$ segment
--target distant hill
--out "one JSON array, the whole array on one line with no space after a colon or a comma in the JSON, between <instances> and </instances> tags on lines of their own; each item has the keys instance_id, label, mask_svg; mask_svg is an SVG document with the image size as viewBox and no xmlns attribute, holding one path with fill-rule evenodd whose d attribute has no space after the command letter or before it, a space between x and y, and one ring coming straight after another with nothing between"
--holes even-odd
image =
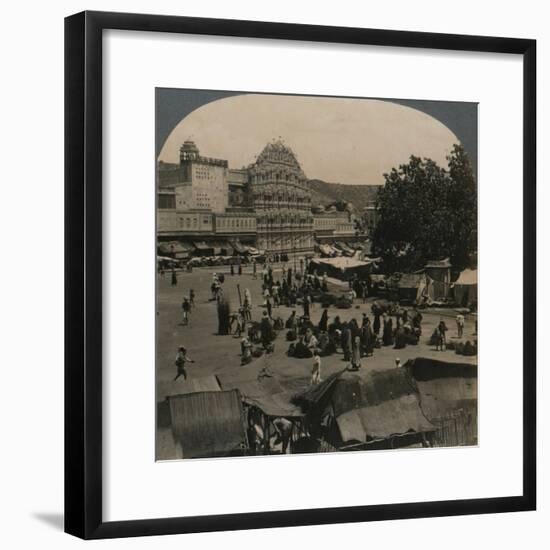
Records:
<instances>
[{"instance_id":1,"label":"distant hill","mask_svg":"<svg viewBox=\"0 0 550 550\"><path fill-rule=\"evenodd\" d=\"M382 186L378 185L352 185L326 182L318 179L312 179L307 181L312 193L312 205L316 206L320 205L325 206L332 204L338 201L344 201L352 204L356 212L360 211L366 206L376 200L378 189ZM158 167L161 181L170 181L170 174L175 172L179 168L179 164L160 161Z\"/></svg>"},{"instance_id":2,"label":"distant hill","mask_svg":"<svg viewBox=\"0 0 550 550\"><path fill-rule=\"evenodd\" d=\"M321 205L325 206L338 201L344 201L353 204L356 211L360 211L366 206L376 200L378 189L382 186L378 185L352 185L335 183L331 183L316 179L307 181L312 192L312 206Z\"/></svg>"}]
</instances>

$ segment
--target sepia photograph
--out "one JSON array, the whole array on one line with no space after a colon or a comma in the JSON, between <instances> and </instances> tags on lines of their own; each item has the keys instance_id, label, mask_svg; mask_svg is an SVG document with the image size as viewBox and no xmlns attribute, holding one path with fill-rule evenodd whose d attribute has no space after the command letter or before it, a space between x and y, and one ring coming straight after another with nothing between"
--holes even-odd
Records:
<instances>
[{"instance_id":1,"label":"sepia photograph","mask_svg":"<svg viewBox=\"0 0 550 550\"><path fill-rule=\"evenodd\" d=\"M156 460L410 449L428 452L430 448L478 446L478 182L478 104L465 102L312 96L186 89L157 88L155 109L156 277Z\"/></svg>"}]
</instances>

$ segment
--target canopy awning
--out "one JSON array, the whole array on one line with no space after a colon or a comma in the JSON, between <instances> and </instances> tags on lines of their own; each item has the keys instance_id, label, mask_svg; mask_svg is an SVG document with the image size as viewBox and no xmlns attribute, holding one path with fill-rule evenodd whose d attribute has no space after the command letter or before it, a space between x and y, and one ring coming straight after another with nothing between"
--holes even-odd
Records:
<instances>
[{"instance_id":1,"label":"canopy awning","mask_svg":"<svg viewBox=\"0 0 550 550\"><path fill-rule=\"evenodd\" d=\"M424 417L416 396L411 394L373 406L366 406L358 409L354 409L340 415L336 419L343 442L354 441L365 442L369 439L383 439L412 432L428 432L435 431L436 427Z\"/></svg>"},{"instance_id":2,"label":"canopy awning","mask_svg":"<svg viewBox=\"0 0 550 550\"><path fill-rule=\"evenodd\" d=\"M278 392L280 393L269 394L258 397L244 397L245 403L259 408L265 415L275 417L303 417L304 414L299 406L293 404L291 401L295 392Z\"/></svg>"},{"instance_id":3,"label":"canopy awning","mask_svg":"<svg viewBox=\"0 0 550 550\"><path fill-rule=\"evenodd\" d=\"M186 243L182 243L178 241L172 241L168 242L163 242L159 243L157 248L161 255L176 253L187 253L192 251L192 246Z\"/></svg>"},{"instance_id":4,"label":"canopy awning","mask_svg":"<svg viewBox=\"0 0 550 550\"><path fill-rule=\"evenodd\" d=\"M176 262L178 261L171 257L159 256L157 254L157 261L171 262L175 262L178 263Z\"/></svg>"},{"instance_id":5,"label":"canopy awning","mask_svg":"<svg viewBox=\"0 0 550 550\"><path fill-rule=\"evenodd\" d=\"M213 246L203 241L195 241L194 240L193 245L197 250L204 251L213 250Z\"/></svg>"},{"instance_id":6,"label":"canopy awning","mask_svg":"<svg viewBox=\"0 0 550 550\"><path fill-rule=\"evenodd\" d=\"M429 260L427 264L426 263L425 268L450 268L451 266L450 258L443 258L445 259L437 260Z\"/></svg>"},{"instance_id":7,"label":"canopy awning","mask_svg":"<svg viewBox=\"0 0 550 550\"><path fill-rule=\"evenodd\" d=\"M425 274L403 273L396 286L401 289L410 288L417 289L425 278Z\"/></svg>"},{"instance_id":8,"label":"canopy awning","mask_svg":"<svg viewBox=\"0 0 550 550\"><path fill-rule=\"evenodd\" d=\"M333 248L328 245L322 244L318 246L321 253L327 256L331 256L335 254L335 252Z\"/></svg>"},{"instance_id":9,"label":"canopy awning","mask_svg":"<svg viewBox=\"0 0 550 550\"><path fill-rule=\"evenodd\" d=\"M467 269L461 272L457 280L455 281L455 285L478 285L477 270Z\"/></svg>"},{"instance_id":10,"label":"canopy awning","mask_svg":"<svg viewBox=\"0 0 550 550\"><path fill-rule=\"evenodd\" d=\"M244 246L238 241L229 241L231 245L238 254L243 254L247 253L247 248Z\"/></svg>"}]
</instances>

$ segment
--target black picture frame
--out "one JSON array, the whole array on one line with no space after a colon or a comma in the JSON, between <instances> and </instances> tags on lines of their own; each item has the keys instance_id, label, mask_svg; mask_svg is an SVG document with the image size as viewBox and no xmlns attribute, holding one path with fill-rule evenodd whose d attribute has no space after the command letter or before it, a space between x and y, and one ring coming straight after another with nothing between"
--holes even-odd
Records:
<instances>
[{"instance_id":1,"label":"black picture frame","mask_svg":"<svg viewBox=\"0 0 550 550\"><path fill-rule=\"evenodd\" d=\"M65 360L65 531L81 538L91 539L338 523L536 510L536 162L536 40L457 35L309 25L103 12L81 12L65 19ZM521 496L345 507L106 522L102 519L102 32L107 29L321 42L396 47L519 54L523 56L523 305L523 492Z\"/></svg>"}]
</instances>

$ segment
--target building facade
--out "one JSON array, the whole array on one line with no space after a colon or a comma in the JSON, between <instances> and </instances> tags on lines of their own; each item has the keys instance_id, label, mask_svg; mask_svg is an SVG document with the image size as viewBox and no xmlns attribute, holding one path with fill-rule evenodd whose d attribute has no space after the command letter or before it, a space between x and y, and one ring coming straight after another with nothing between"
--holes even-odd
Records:
<instances>
[{"instance_id":1,"label":"building facade","mask_svg":"<svg viewBox=\"0 0 550 550\"><path fill-rule=\"evenodd\" d=\"M356 230L351 213L338 211L326 211L313 214L313 229L315 240L320 242L327 241L331 241L341 239L347 239L355 237Z\"/></svg>"},{"instance_id":2,"label":"building facade","mask_svg":"<svg viewBox=\"0 0 550 550\"><path fill-rule=\"evenodd\" d=\"M313 238L313 217L311 211L311 193L307 185L307 179L292 150L281 141L276 141L266 145L254 163L248 168L249 188L253 208L257 217L257 247L271 254L303 255L312 253L314 245Z\"/></svg>"},{"instance_id":3,"label":"building facade","mask_svg":"<svg viewBox=\"0 0 550 550\"><path fill-rule=\"evenodd\" d=\"M202 243L239 242L253 246L269 255L281 254L302 256L313 254L315 241L346 239L355 236L355 226L350 213L331 210L312 214L312 200L307 178L292 150L280 140L268 143L250 166L239 169L229 169L227 161L201 156L195 142L187 141L180 147L180 164L158 163L158 199L157 222L159 241L174 239L192 244L197 238Z\"/></svg>"}]
</instances>

